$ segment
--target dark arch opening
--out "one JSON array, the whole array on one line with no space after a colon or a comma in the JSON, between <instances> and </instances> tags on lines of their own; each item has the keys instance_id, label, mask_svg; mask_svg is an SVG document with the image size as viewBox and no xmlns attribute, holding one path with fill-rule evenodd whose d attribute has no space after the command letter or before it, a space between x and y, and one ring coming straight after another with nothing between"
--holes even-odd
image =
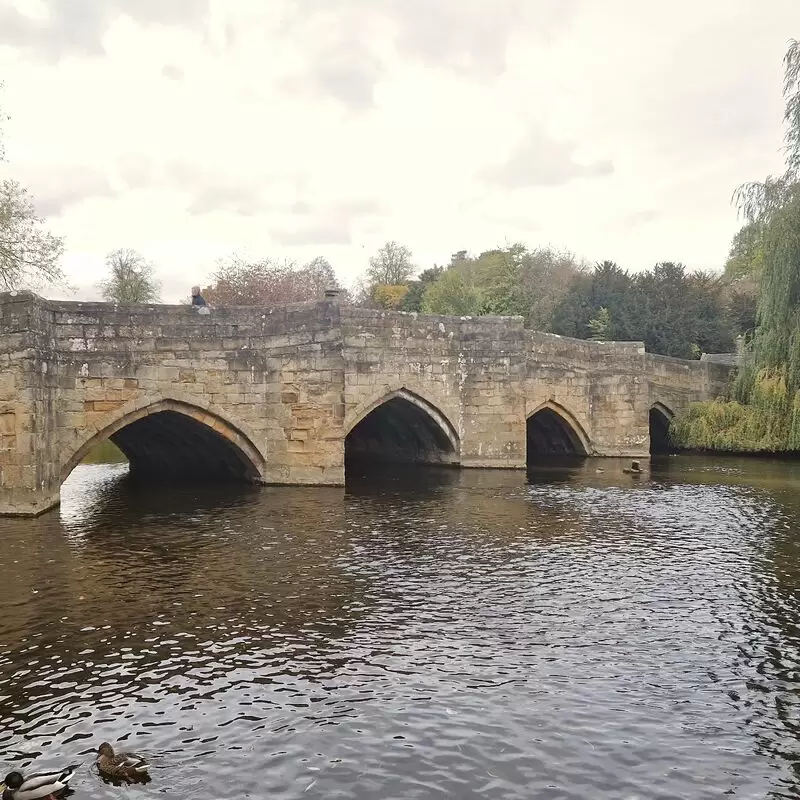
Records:
<instances>
[{"instance_id":1,"label":"dark arch opening","mask_svg":"<svg viewBox=\"0 0 800 800\"><path fill-rule=\"evenodd\" d=\"M399 395L387 400L367 414L350 432L345 439L345 466L358 462L380 462L398 464L457 464L458 456L454 442L454 434L448 435L441 422L416 403Z\"/></svg>"},{"instance_id":2,"label":"dark arch opening","mask_svg":"<svg viewBox=\"0 0 800 800\"><path fill-rule=\"evenodd\" d=\"M649 421L650 453L654 455L672 454L675 450L670 438L670 419L662 410L657 407L652 407L649 412Z\"/></svg>"},{"instance_id":3,"label":"dark arch opening","mask_svg":"<svg viewBox=\"0 0 800 800\"><path fill-rule=\"evenodd\" d=\"M128 460L130 479L143 482L176 483L193 482L236 483L253 483L259 480L259 470L250 457L232 441L209 425L188 415L172 409L155 410L137 418L110 434L107 439L115 444Z\"/></svg>"},{"instance_id":4,"label":"dark arch opening","mask_svg":"<svg viewBox=\"0 0 800 800\"><path fill-rule=\"evenodd\" d=\"M529 465L541 458L579 456L584 458L587 454L586 449L579 435L569 422L552 408L545 407L527 419L527 460Z\"/></svg>"}]
</instances>

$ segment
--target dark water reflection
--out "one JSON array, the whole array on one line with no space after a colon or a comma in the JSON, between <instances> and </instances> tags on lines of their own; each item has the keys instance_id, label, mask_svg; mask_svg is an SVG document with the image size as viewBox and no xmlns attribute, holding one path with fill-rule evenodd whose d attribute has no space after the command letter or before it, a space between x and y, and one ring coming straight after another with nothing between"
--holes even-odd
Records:
<instances>
[{"instance_id":1,"label":"dark water reflection","mask_svg":"<svg viewBox=\"0 0 800 800\"><path fill-rule=\"evenodd\" d=\"M8 764L46 766L85 758L105 738L145 752L153 763L153 783L125 791L104 785L87 767L76 783L76 798L213 796L219 798L623 798L800 797L799 596L800 464L671 457L640 477L624 476L617 461L554 464L530 473L435 470L365 476L344 489L143 489L124 481L121 466L81 466L68 481L61 509L36 520L0 520L4 592L0 604L0 748Z\"/></svg>"}]
</instances>

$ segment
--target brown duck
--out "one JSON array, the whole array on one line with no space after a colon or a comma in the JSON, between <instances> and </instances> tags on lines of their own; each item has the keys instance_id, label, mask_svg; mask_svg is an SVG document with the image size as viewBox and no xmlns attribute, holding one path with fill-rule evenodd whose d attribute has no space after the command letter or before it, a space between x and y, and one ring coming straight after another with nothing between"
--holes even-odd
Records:
<instances>
[{"instance_id":1,"label":"brown duck","mask_svg":"<svg viewBox=\"0 0 800 800\"><path fill-rule=\"evenodd\" d=\"M106 742L100 745L96 762L98 770L104 777L114 780L124 780L130 783L146 781L150 767L142 757L132 753L116 753L110 744Z\"/></svg>"}]
</instances>

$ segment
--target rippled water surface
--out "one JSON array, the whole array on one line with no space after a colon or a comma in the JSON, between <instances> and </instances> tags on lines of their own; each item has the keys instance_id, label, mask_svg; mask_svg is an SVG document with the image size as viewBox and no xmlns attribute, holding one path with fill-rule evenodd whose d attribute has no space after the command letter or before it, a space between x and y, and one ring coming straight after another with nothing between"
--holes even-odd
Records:
<instances>
[{"instance_id":1,"label":"rippled water surface","mask_svg":"<svg viewBox=\"0 0 800 800\"><path fill-rule=\"evenodd\" d=\"M624 476L618 462L593 462L532 473L434 470L382 474L341 489L178 489L146 491L128 484L121 466L80 466L64 487L62 508L35 520L0 519L3 590L0 599L0 751L9 767L46 767L87 760L74 786L78 797L240 798L520 798L800 798L797 770L800 753L800 593L800 466L790 463L680 457L665 460L641 477ZM103 784L89 766L92 752L104 738L144 753L151 759L153 782L124 790Z\"/></svg>"}]
</instances>

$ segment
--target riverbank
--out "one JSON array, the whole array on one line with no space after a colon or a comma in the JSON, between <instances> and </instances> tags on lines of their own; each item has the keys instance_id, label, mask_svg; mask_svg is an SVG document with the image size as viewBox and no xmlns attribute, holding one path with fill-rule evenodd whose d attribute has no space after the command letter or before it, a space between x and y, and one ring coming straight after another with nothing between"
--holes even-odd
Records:
<instances>
[{"instance_id":1,"label":"riverbank","mask_svg":"<svg viewBox=\"0 0 800 800\"><path fill-rule=\"evenodd\" d=\"M793 454L800 452L800 398L797 393L790 396L783 381L761 378L749 393L749 402L745 404L734 399L724 398L691 404L686 411L673 419L670 428L671 442L680 450L714 453L763 454L773 456L784 453Z\"/></svg>"}]
</instances>

